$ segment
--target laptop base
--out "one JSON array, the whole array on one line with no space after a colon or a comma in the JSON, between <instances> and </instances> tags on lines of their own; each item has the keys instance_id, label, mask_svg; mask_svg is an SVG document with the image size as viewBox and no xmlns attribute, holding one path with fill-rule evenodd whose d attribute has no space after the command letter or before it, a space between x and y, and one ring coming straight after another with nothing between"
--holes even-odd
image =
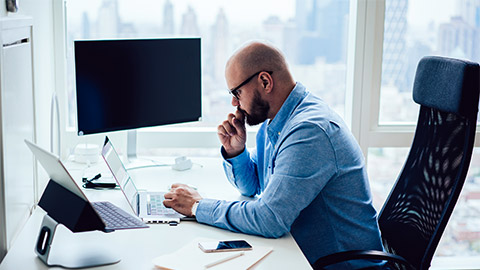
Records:
<instances>
[{"instance_id":1,"label":"laptop base","mask_svg":"<svg viewBox=\"0 0 480 270\"><path fill-rule=\"evenodd\" d=\"M157 192L143 191L139 191L139 211L138 216L146 223L167 223L169 224L175 222L178 224L183 217L186 217L181 214L170 208L166 208L163 204L163 201L165 192ZM155 213L154 209L155 205L159 212Z\"/></svg>"}]
</instances>

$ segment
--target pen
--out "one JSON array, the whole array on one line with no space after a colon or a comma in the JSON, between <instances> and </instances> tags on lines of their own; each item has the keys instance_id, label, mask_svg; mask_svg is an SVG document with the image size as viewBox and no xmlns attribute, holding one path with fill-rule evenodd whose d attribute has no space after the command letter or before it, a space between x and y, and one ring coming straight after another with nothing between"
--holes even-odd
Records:
<instances>
[{"instance_id":1,"label":"pen","mask_svg":"<svg viewBox=\"0 0 480 270\"><path fill-rule=\"evenodd\" d=\"M239 252L241 253L234 254L232 255L221 259L213 262L206 265L205 264L205 268L209 268L217 265L228 261L233 259L244 255L244 252Z\"/></svg>"}]
</instances>

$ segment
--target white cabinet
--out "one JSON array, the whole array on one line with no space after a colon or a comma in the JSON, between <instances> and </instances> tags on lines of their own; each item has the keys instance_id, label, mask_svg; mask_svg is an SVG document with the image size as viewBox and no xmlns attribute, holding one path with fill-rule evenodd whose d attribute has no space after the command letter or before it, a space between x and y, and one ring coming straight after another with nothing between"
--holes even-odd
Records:
<instances>
[{"instance_id":1,"label":"white cabinet","mask_svg":"<svg viewBox=\"0 0 480 270\"><path fill-rule=\"evenodd\" d=\"M35 141L35 135L33 81L32 34L32 18L0 18L0 39L2 46L0 50L0 242L0 260L1 260L28 218L35 203L35 166L32 154L26 146L23 140Z\"/></svg>"}]
</instances>

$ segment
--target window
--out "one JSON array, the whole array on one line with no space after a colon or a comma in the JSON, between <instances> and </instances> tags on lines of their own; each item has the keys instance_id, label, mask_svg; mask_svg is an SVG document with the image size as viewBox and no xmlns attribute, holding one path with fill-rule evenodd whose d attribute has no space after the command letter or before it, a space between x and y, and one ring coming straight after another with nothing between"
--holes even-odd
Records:
<instances>
[{"instance_id":1,"label":"window","mask_svg":"<svg viewBox=\"0 0 480 270\"><path fill-rule=\"evenodd\" d=\"M380 124L397 123L404 123L415 124L419 107L412 100L412 93L415 70L420 59L427 55L437 55L478 61L480 57L480 49L477 48L480 28L480 5L479 1L424 0L420 1L398 0L387 0L385 10L385 23L383 49L383 55L380 108ZM428 12L431 6L435 6L435 12Z\"/></svg>"},{"instance_id":2,"label":"window","mask_svg":"<svg viewBox=\"0 0 480 270\"><path fill-rule=\"evenodd\" d=\"M475 148L466 180L460 196L437 249L435 255L438 256L478 256L480 253L480 148ZM368 154L368 169L375 208L380 211L402 168L408 154L409 148L370 148Z\"/></svg>"},{"instance_id":3,"label":"window","mask_svg":"<svg viewBox=\"0 0 480 270\"><path fill-rule=\"evenodd\" d=\"M348 26L349 2L345 0L337 1L296 0L282 1L255 1L227 2L219 0L202 1L174 0L149 0L139 3L128 0L113 0L91 1L67 1L67 30L68 126L75 128L75 104L73 48L73 40L80 39L201 36L202 40L203 122L187 125L195 127L215 127L224 120L227 114L234 111L224 78L224 68L226 61L233 51L246 41L253 39L268 40L284 52L296 80L301 82L311 91L322 97L340 114L344 116L345 100L346 55Z\"/></svg>"},{"instance_id":4,"label":"window","mask_svg":"<svg viewBox=\"0 0 480 270\"><path fill-rule=\"evenodd\" d=\"M417 65L421 57L429 55L437 55L465 59L479 62L480 52L477 47L480 30L480 1L433 1L385 0L382 63L381 68L382 72L379 96L375 95L372 102L380 104L379 113L368 121L374 122L369 132L370 137L379 136L381 143L370 141L362 147L368 148L368 166L375 206L380 210L398 175L406 159L413 135L413 127L418 117L419 106L412 101L413 82ZM480 236L478 215L480 207L478 175L480 171L479 149L475 148L466 181L459 199L435 254L435 256L478 256L480 252ZM434 5L436 12L429 12Z\"/></svg>"}]
</instances>

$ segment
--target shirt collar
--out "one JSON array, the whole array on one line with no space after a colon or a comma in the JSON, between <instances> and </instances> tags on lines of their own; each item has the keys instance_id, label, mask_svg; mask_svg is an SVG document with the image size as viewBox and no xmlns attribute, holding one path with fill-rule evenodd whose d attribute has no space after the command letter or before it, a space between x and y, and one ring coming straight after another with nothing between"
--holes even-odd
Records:
<instances>
[{"instance_id":1,"label":"shirt collar","mask_svg":"<svg viewBox=\"0 0 480 270\"><path fill-rule=\"evenodd\" d=\"M272 119L267 127L267 131L268 137L273 145L275 145L287 120L293 112L297 106L304 98L308 93L305 88L301 83L297 82L295 86L287 98L284 102L282 106L275 116L273 120Z\"/></svg>"}]
</instances>

